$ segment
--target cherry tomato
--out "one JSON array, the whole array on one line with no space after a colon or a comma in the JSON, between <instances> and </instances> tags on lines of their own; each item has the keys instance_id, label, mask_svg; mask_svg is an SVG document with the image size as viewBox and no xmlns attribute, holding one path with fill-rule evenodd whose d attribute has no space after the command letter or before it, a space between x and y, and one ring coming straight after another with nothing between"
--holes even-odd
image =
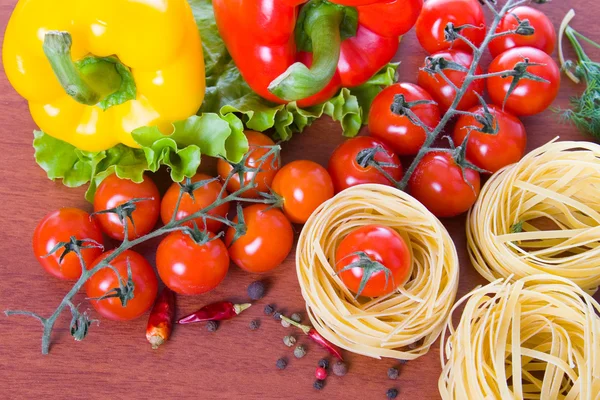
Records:
<instances>
[{"instance_id":1,"label":"cherry tomato","mask_svg":"<svg viewBox=\"0 0 600 400\"><path fill-rule=\"evenodd\" d=\"M431 75L422 69L418 72L418 84L429 93L438 104L439 108L444 112L448 110L456 97L456 93L452 86L447 83L442 77L435 74ZM457 109L462 110L466 110L480 103L476 93L483 94L485 87L484 79L479 79L472 82L469 88L458 105ZM441 57L449 61L452 61L466 68L470 68L473 61L473 56L466 52L455 50L445 50L431 55L431 57ZM467 74L461 71L446 69L442 71L453 84L460 88L462 85ZM476 74L481 74L482 71L479 65L476 70Z\"/></svg>"},{"instance_id":2,"label":"cherry tomato","mask_svg":"<svg viewBox=\"0 0 600 400\"><path fill-rule=\"evenodd\" d=\"M128 232L128 239L133 239L148 234L154 227L158 221L160 209L160 195L155 183L146 175L140 184L127 179L120 179L114 174L102 180L94 196L94 212L97 212L114 208L134 199L145 199L134 204L136 208L132 215L134 224L127 220ZM93 217L98 221L104 233L113 238L119 240L124 240L124 226L114 212L105 214L97 214Z\"/></svg>"},{"instance_id":3,"label":"cherry tomato","mask_svg":"<svg viewBox=\"0 0 600 400\"><path fill-rule=\"evenodd\" d=\"M396 114L391 109L395 96L403 95L407 103L424 100L435 101L425 90L418 86L410 83L397 83L386 88L372 101L369 117L369 127L370 135L381 140L390 146L398 155L416 155L427 138L425 131L411 122L408 117ZM438 106L434 104L423 104L411 107L411 111L427 126L432 129L436 127L440 120L440 114Z\"/></svg>"},{"instance_id":4,"label":"cherry tomato","mask_svg":"<svg viewBox=\"0 0 600 400\"><path fill-rule=\"evenodd\" d=\"M239 197L250 198L259 198L259 192L268 193L275 175L280 167L272 155L262 164L261 171L256 173L252 172L244 173L243 184L249 184L254 178L257 185L255 189L246 191ZM250 168L256 168L260 166L260 159L266 155L269 150L264 146L274 146L275 144L270 138L261 133L253 131L246 131L245 134L249 143L249 151L245 165ZM233 168L229 163L219 158L217 166L219 177L225 182ZM240 189L240 179L239 174L235 174L229 181L227 185L227 190L232 193Z\"/></svg>"},{"instance_id":5,"label":"cherry tomato","mask_svg":"<svg viewBox=\"0 0 600 400\"><path fill-rule=\"evenodd\" d=\"M215 180L198 188L193 191L193 197L188 193L184 193L179 204L176 220L180 220L189 216L207 207L212 204L217 200L222 189L222 184ZM177 183L173 183L166 192L161 202L161 218L163 223L166 224L171 221L180 194L181 186ZM200 230L208 229L211 232L217 232L222 226L222 222L207 218L206 227L202 218L197 218L192 221L185 223L185 225L192 227L194 221ZM207 213L210 215L225 218L229 210L229 204L226 203L212 209ZM199 173L190 179L192 184L197 182L209 180L213 178L205 174ZM187 185L186 180L182 184Z\"/></svg>"},{"instance_id":6,"label":"cherry tomato","mask_svg":"<svg viewBox=\"0 0 600 400\"><path fill-rule=\"evenodd\" d=\"M258 273L268 272L281 264L290 252L293 244L293 230L291 224L282 212L276 208L268 209L268 205L256 204L243 209L243 215L247 230L245 234L232 243L235 233L234 228L229 228L226 234L225 242L228 247L231 260L239 267L249 272ZM238 223L237 216L233 222Z\"/></svg>"},{"instance_id":7,"label":"cherry tomato","mask_svg":"<svg viewBox=\"0 0 600 400\"><path fill-rule=\"evenodd\" d=\"M556 42L556 34L554 26L548 17L540 11L531 7L525 6L520 6L512 9L504 16L499 25L495 33L500 33L510 31L514 31L519 25L517 18L523 21L528 20L535 31L533 35L527 35L512 34L499 37L491 41L489 45L490 54L495 57L507 50L516 47L533 47L541 50L551 55L554 50Z\"/></svg>"},{"instance_id":8,"label":"cherry tomato","mask_svg":"<svg viewBox=\"0 0 600 400\"><path fill-rule=\"evenodd\" d=\"M336 251L336 269L347 288L355 294L370 297L378 297L391 293L406 282L410 275L411 269L411 252L404 239L394 230L388 227L380 225L366 225L351 232L341 241ZM366 273L364 266L355 266L350 269L343 270L351 265L359 262L361 252L366 254L370 260L380 263L384 268L379 267L368 279L362 290L359 289Z\"/></svg>"},{"instance_id":9,"label":"cherry tomato","mask_svg":"<svg viewBox=\"0 0 600 400\"><path fill-rule=\"evenodd\" d=\"M489 105L489 110L494 119L494 126L499 130L494 134L485 133L475 130L470 130L469 127L483 127L472 116L464 115L460 116L454 128L453 139L456 145L462 144L469 130L470 132L466 155L467 159L475 165L480 168L493 173L508 165L518 162L525 155L527 139L525 127L519 119L495 106ZM470 110L473 114L485 115L484 108L480 106Z\"/></svg>"},{"instance_id":10,"label":"cherry tomato","mask_svg":"<svg viewBox=\"0 0 600 400\"><path fill-rule=\"evenodd\" d=\"M227 248L221 239L215 238L213 233L209 236L212 240L204 244L199 244L187 234L182 232L173 232L162 240L157 250L156 257L156 265L161 280L174 292L187 295L198 295L209 291L217 287L224 279L228 271L230 261Z\"/></svg>"},{"instance_id":11,"label":"cherry tomato","mask_svg":"<svg viewBox=\"0 0 600 400\"><path fill-rule=\"evenodd\" d=\"M515 65L527 59L532 63L539 63L544 65L527 67L527 72L547 80L550 83L540 82L525 78L521 79L514 90L508 98L504 106L504 110L516 116L525 116L537 114L548 108L557 96L560 85L560 69L552 58L541 50L530 47L521 47L508 50L494 59L489 68L489 73L495 73L514 69ZM490 97L495 105L503 106L507 94L514 77L505 77L498 76L487 79L487 86Z\"/></svg>"},{"instance_id":12,"label":"cherry tomato","mask_svg":"<svg viewBox=\"0 0 600 400\"><path fill-rule=\"evenodd\" d=\"M35 256L47 272L61 279L70 280L79 279L82 271L80 261L74 252L66 255L60 264L59 259L65 250L61 249L48 256L59 242L69 242L72 236L79 240L90 239L102 245L103 240L102 233L95 221L91 219L89 214L82 210L74 208L63 208L45 216L36 227L33 237L33 248ZM103 251L99 248L87 248L80 251L85 263L89 266Z\"/></svg>"},{"instance_id":13,"label":"cherry tomato","mask_svg":"<svg viewBox=\"0 0 600 400\"><path fill-rule=\"evenodd\" d=\"M480 187L480 178L479 173L471 169L465 169L464 173L466 181L463 177L463 172L449 153L437 152L430 152L424 156L412 175L408 185L410 194L423 204L437 217L452 217L466 212L474 203L479 195Z\"/></svg>"},{"instance_id":14,"label":"cherry tomato","mask_svg":"<svg viewBox=\"0 0 600 400\"><path fill-rule=\"evenodd\" d=\"M85 284L87 298L99 298L113 289L119 288L118 278L124 283L128 280L127 263L131 266L132 278L134 285L134 297L128 301L126 306L122 305L121 301L118 297L114 297L101 300L91 300L92 306L103 316L109 319L122 321L135 319L143 314L151 308L155 300L158 289L158 282L154 271L148 262L139 254L130 250L126 250L109 263L118 271L120 278L109 268L103 268L91 277ZM94 262L90 269L97 265L113 253L111 251L105 253Z\"/></svg>"},{"instance_id":15,"label":"cherry tomato","mask_svg":"<svg viewBox=\"0 0 600 400\"><path fill-rule=\"evenodd\" d=\"M326 169L314 162L306 160L298 160L290 163L284 166L276 175L273 181L273 191L283 199L283 211L290 221L294 223L305 223L311 215L315 209L319 207L322 203L333 197L334 193L334 189L332 180Z\"/></svg>"},{"instance_id":16,"label":"cherry tomato","mask_svg":"<svg viewBox=\"0 0 600 400\"><path fill-rule=\"evenodd\" d=\"M483 10L478 0L427 0L424 5L422 11L416 24L416 31L417 37L422 47L430 53L434 53L443 50L452 48L458 50L472 51L471 47L462 40L458 39L453 42L449 42L445 40L445 29L448 23L453 23L455 28L465 25L472 25L477 28L466 28L460 31L460 34L464 36L477 46L481 45L485 38L486 32L485 18Z\"/></svg>"},{"instance_id":17,"label":"cherry tomato","mask_svg":"<svg viewBox=\"0 0 600 400\"><path fill-rule=\"evenodd\" d=\"M372 153L371 159L381 164L392 164L395 166L386 166L381 168L396 181L401 179L403 175L402 167L399 159L385 143L373 137L357 137L352 139L347 140L335 149L329 161L328 170L332 179L336 193L353 186L369 183L375 183L392 186L394 184L387 177L374 166L368 164L364 166L358 163L358 158L368 161L368 157L362 155Z\"/></svg>"}]
</instances>

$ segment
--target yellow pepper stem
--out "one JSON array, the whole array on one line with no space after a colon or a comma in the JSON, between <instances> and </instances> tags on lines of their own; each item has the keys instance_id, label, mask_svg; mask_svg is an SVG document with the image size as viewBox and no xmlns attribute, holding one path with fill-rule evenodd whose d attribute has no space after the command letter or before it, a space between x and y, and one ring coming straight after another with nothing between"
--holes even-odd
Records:
<instances>
[{"instance_id":1,"label":"yellow pepper stem","mask_svg":"<svg viewBox=\"0 0 600 400\"><path fill-rule=\"evenodd\" d=\"M84 70L79 70L76 64L72 61L71 54L72 38L68 32L54 31L50 31L45 34L43 48L44 52L58 80L68 95L78 102L87 105L94 105L100 102L104 98L119 89L121 82L121 77L115 68L114 63L96 63L92 65L88 64Z\"/></svg>"}]
</instances>

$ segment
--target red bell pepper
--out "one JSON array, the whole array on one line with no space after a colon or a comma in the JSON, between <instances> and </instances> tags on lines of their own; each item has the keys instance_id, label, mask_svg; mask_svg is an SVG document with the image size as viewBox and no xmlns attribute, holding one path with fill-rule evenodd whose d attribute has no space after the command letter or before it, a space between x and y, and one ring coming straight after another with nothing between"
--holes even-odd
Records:
<instances>
[{"instance_id":1,"label":"red bell pepper","mask_svg":"<svg viewBox=\"0 0 600 400\"><path fill-rule=\"evenodd\" d=\"M423 0L213 0L216 21L221 35L233 59L245 80L254 91L268 100L279 103L298 101L300 106L309 106L329 100L341 87L353 87L363 84L391 60L397 51L400 36L410 30L415 23L422 7Z\"/></svg>"}]
</instances>

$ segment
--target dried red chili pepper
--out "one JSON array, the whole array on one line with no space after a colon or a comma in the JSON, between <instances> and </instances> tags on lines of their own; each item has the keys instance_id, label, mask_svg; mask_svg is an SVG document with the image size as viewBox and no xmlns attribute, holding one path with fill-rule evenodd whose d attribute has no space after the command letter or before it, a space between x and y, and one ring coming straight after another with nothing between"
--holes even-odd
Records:
<instances>
[{"instance_id":1,"label":"dried red chili pepper","mask_svg":"<svg viewBox=\"0 0 600 400\"><path fill-rule=\"evenodd\" d=\"M281 319L296 327L300 329L312 340L327 350L330 354L334 356L340 360L344 360L341 354L341 349L335 345L331 343L318 333L315 329L305 325L296 322L282 315L281 314Z\"/></svg>"},{"instance_id":2,"label":"dried red chili pepper","mask_svg":"<svg viewBox=\"0 0 600 400\"><path fill-rule=\"evenodd\" d=\"M227 320L239 314L251 306L251 304L234 304L230 302L218 302L206 306L193 313L182 318L177 321L178 324L186 324L198 322Z\"/></svg>"},{"instance_id":3,"label":"dried red chili pepper","mask_svg":"<svg viewBox=\"0 0 600 400\"><path fill-rule=\"evenodd\" d=\"M153 349L157 349L162 344L169 339L172 329L175 313L175 295L169 288L165 287L157 299L151 312L148 322L146 334L146 338L151 344Z\"/></svg>"}]
</instances>

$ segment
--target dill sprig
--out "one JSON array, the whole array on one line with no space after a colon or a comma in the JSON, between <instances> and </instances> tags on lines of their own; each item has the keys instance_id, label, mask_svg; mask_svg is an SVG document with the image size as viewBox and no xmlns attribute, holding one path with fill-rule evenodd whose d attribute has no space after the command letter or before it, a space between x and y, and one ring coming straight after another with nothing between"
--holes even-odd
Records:
<instances>
[{"instance_id":1,"label":"dill sprig","mask_svg":"<svg viewBox=\"0 0 600 400\"><path fill-rule=\"evenodd\" d=\"M561 27L561 43L563 35L567 37L574 49L578 59L576 63L569 61L564 61L562 55L562 47L560 52L562 65L569 77L577 83L582 80L586 83L586 88L580 96L573 96L570 100L572 109L560 109L556 110L561 114L561 119L573 123L581 131L600 139L600 63L591 60L584 50L582 45L579 39L595 47L600 48L599 44L586 37L568 25L568 23L574 16L572 9L567 15Z\"/></svg>"}]
</instances>

